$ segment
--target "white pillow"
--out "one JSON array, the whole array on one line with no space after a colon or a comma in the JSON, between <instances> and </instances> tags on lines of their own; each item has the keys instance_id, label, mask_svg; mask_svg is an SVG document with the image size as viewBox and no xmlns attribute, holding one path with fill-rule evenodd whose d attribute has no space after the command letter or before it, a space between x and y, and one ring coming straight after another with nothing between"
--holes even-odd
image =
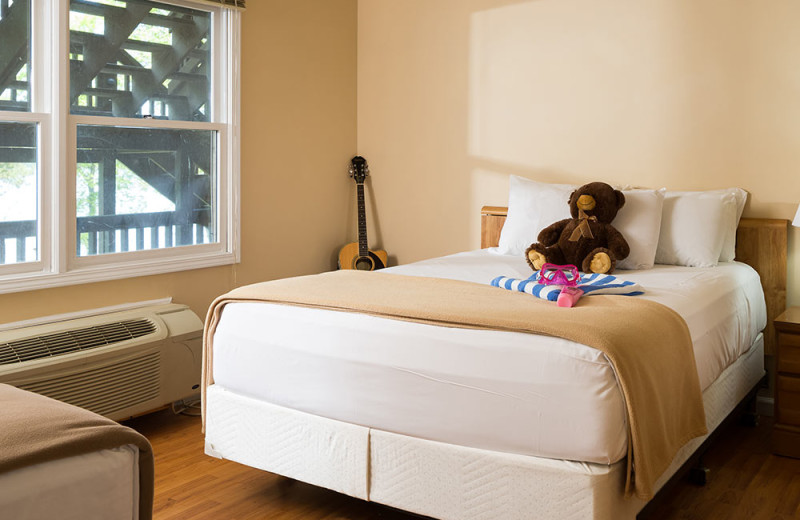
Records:
<instances>
[{"instance_id":1,"label":"white pillow","mask_svg":"<svg viewBox=\"0 0 800 520\"><path fill-rule=\"evenodd\" d=\"M555 222L571 217L568 202L570 194L577 186L562 184L555 184L543 183L512 175L509 182L509 197L507 218L501 231L498 246L495 252L508 255L523 255L528 246L537 241L539 232L544 228Z\"/></svg>"},{"instance_id":2,"label":"white pillow","mask_svg":"<svg viewBox=\"0 0 800 520\"><path fill-rule=\"evenodd\" d=\"M580 186L575 185L542 183L518 176L511 176L507 217L501 233L498 246L493 252L509 255L523 255L526 248L538 240L538 234L544 228L560 220L571 217L568 202L570 194ZM618 263L619 269L643 269L652 267L655 257L662 212L664 190L655 190L633 189L623 191L627 201L612 223L623 235L630 246L631 252L628 258Z\"/></svg>"},{"instance_id":3,"label":"white pillow","mask_svg":"<svg viewBox=\"0 0 800 520\"><path fill-rule=\"evenodd\" d=\"M697 192L666 192L664 200L660 234L655 261L660 264L679 265L698 267L711 267L716 266L721 256L723 246L728 238L731 222L735 220L737 208L737 199L733 192L721 195L702 196Z\"/></svg>"},{"instance_id":4,"label":"white pillow","mask_svg":"<svg viewBox=\"0 0 800 520\"><path fill-rule=\"evenodd\" d=\"M735 257L736 233L739 221L742 215L747 198L748 193L744 190L740 188L728 188L724 189L701 191L668 191L666 196L698 197L713 197L725 200L730 196L734 197L736 205L736 209L735 214L729 216L729 220L725 225L723 246L720 255L719 262L726 262L733 261Z\"/></svg>"},{"instance_id":5,"label":"white pillow","mask_svg":"<svg viewBox=\"0 0 800 520\"><path fill-rule=\"evenodd\" d=\"M630 253L628 257L617 262L617 269L649 269L653 267L659 240L663 203L666 189L662 188L658 190L636 189L623 190L626 201L611 224L623 235L630 247Z\"/></svg>"}]
</instances>

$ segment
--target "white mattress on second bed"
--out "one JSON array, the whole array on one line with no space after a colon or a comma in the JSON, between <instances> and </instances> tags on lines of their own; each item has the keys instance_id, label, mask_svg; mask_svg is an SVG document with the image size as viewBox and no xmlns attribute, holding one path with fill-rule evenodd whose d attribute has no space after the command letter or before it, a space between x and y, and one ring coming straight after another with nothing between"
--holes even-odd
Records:
<instances>
[{"instance_id":1,"label":"white mattress on second bed","mask_svg":"<svg viewBox=\"0 0 800 520\"><path fill-rule=\"evenodd\" d=\"M600 351L562 339L520 333L446 328L362 315L261 303L228 304L214 338L214 382L231 390L286 407L391 432L472 447L553 458L610 464L626 454L627 440L624 405L612 367ZM694 344L701 386L704 390L722 371L748 349L767 322L764 300L757 274L745 264L729 263L706 269L660 266L648 271L618 271L617 276L639 282L646 290L644 297L672 307L687 320ZM389 273L450 278L487 283L496 276L527 277L531 273L523 258L495 255L483 249L383 270Z\"/></svg>"}]
</instances>

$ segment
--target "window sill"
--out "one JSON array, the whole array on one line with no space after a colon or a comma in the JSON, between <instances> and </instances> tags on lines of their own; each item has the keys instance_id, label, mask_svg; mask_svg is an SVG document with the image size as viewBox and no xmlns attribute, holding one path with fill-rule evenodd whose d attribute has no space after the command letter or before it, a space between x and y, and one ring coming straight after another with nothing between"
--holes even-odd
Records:
<instances>
[{"instance_id":1,"label":"window sill","mask_svg":"<svg viewBox=\"0 0 800 520\"><path fill-rule=\"evenodd\" d=\"M188 255L184 257L170 257L124 262L77 268L63 273L41 272L19 274L5 277L0 283L0 294L28 291L72 285L92 283L136 277L156 275L233 264L238 262L238 258L234 253L226 252L215 252L202 254Z\"/></svg>"}]
</instances>

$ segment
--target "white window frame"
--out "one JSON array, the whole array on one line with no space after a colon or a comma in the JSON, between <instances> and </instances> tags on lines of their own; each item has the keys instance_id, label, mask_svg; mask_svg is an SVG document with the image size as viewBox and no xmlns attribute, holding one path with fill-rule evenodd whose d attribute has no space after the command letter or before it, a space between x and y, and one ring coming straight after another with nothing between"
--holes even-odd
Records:
<instances>
[{"instance_id":1,"label":"white window frame","mask_svg":"<svg viewBox=\"0 0 800 520\"><path fill-rule=\"evenodd\" d=\"M0 293L4 293L165 273L237 263L240 259L240 131L240 12L191 0L153 0L161 3L193 8L212 13L212 106L209 123L198 122L71 115L69 99L69 2L64 0L31 0L32 21L30 82L31 112L0 112L0 122L35 122L39 125L38 156L39 191L38 232L38 261L0 265ZM95 255L79 257L76 248L76 210L77 128L79 124L95 124L132 127L215 131L217 136L217 243Z\"/></svg>"}]
</instances>

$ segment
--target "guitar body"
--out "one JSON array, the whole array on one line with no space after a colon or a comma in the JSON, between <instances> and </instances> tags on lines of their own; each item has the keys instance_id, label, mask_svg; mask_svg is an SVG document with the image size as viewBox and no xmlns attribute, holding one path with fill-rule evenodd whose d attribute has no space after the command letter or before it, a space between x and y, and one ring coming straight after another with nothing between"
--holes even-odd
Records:
<instances>
[{"instance_id":1,"label":"guitar body","mask_svg":"<svg viewBox=\"0 0 800 520\"><path fill-rule=\"evenodd\" d=\"M358 207L358 242L349 243L340 249L338 263L339 269L351 269L369 271L386 268L388 259L386 251L380 250L372 250L368 248L365 202L364 189L364 183L369 171L366 161L363 157L357 156L351 160L350 175L356 182Z\"/></svg>"},{"instance_id":2,"label":"guitar body","mask_svg":"<svg viewBox=\"0 0 800 520\"><path fill-rule=\"evenodd\" d=\"M340 269L351 269L372 271L377 269L381 269L386 267L388 260L388 256L385 250L367 250L368 256L359 256L359 242L351 242L340 249L338 263Z\"/></svg>"}]
</instances>

